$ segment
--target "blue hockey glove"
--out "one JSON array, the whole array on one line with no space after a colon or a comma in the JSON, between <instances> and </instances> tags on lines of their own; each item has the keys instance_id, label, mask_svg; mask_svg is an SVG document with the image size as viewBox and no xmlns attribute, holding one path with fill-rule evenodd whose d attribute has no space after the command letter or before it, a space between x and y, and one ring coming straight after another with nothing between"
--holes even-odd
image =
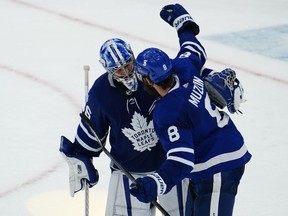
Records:
<instances>
[{"instance_id":1,"label":"blue hockey glove","mask_svg":"<svg viewBox=\"0 0 288 216\"><path fill-rule=\"evenodd\" d=\"M136 179L136 183L132 183L130 186L130 193L134 196L140 201L146 203L153 202L151 201L156 200L158 194L163 194L166 192L167 186L161 176L157 173L153 173L153 174L148 175L145 177Z\"/></svg>"},{"instance_id":2,"label":"blue hockey glove","mask_svg":"<svg viewBox=\"0 0 288 216\"><path fill-rule=\"evenodd\" d=\"M195 36L198 34L200 30L198 25L195 23L193 19L183 6L182 6L179 4L172 5L171 3L171 5L167 5L164 7L162 9L160 13L160 17L165 21L168 23L177 30L178 33L180 33L184 28L189 27L191 28Z\"/></svg>"},{"instance_id":3,"label":"blue hockey glove","mask_svg":"<svg viewBox=\"0 0 288 216\"><path fill-rule=\"evenodd\" d=\"M235 71L229 68L227 68L220 72L216 72L214 71L204 78L205 88L206 86L207 91L212 103L213 103L221 109L227 106L228 111L233 114L234 113L238 111L240 112L239 109L241 103L245 101L244 98L244 90L240 82L236 77L236 75Z\"/></svg>"},{"instance_id":4,"label":"blue hockey glove","mask_svg":"<svg viewBox=\"0 0 288 216\"><path fill-rule=\"evenodd\" d=\"M92 162L92 159L85 155L75 153L73 146L73 142L72 144L66 137L62 136L61 139L60 147L60 151L62 155L67 162L69 167L69 177L70 191L70 195L73 197L75 193L83 189L84 189L84 181L86 180L90 188L97 184L99 177L98 171L94 168L94 166Z\"/></svg>"}]
</instances>

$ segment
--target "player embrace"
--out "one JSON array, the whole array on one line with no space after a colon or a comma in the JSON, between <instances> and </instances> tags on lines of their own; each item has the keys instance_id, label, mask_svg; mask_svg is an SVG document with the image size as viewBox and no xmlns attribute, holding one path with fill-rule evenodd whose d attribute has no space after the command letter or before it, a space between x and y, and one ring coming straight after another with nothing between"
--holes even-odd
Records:
<instances>
[{"instance_id":1,"label":"player embrace","mask_svg":"<svg viewBox=\"0 0 288 216\"><path fill-rule=\"evenodd\" d=\"M194 173L191 177L188 173L197 167L199 163L206 167L206 160L216 157L222 150L214 152L220 143L229 146L226 142L221 142L226 139L232 149L236 138L236 145L242 145L241 136L237 131L227 114L218 112L215 106L210 101L203 86L208 85L215 102L236 110L235 101L240 102L234 96L235 90L240 88L232 83L230 88L226 85L226 81L232 72L225 70L219 73L203 67L206 57L204 49L195 37L199 32L199 28L192 18L180 4L165 7L161 13L162 18L167 21L177 29L180 41L181 49L176 59L172 61L160 51L153 49L151 55L146 59L146 51L138 56L137 61L138 72L143 75L144 83L140 81L135 71L135 61L134 54L129 44L118 38L108 39L100 48L100 61L106 72L97 79L89 91L88 98L82 113L88 120L90 125L82 118L78 126L74 142L70 142L64 135L61 140L60 151L69 165L70 174L69 178L71 195L83 189L85 181L91 187L97 184L99 176L94 166L92 159L100 155L107 139L111 148L108 154L112 157L110 166L111 174L105 216L121 215L134 216L155 215L155 205L151 205L156 199L170 216L178 216L191 215L193 204L190 199L192 195L190 184L190 179L194 180ZM202 85L201 91L194 92L198 107L190 111L182 109L186 98L182 98L177 94L177 99L166 103L167 107L162 111L160 105L166 96L158 102L159 97L157 84L170 76L169 80L164 86L165 91L171 87L175 88L191 90L191 80L200 79L196 82ZM218 134L218 128L215 124L216 119L220 122L227 121L227 127ZM219 115L212 117L213 113L207 114L207 109L203 110L203 98L205 98L205 104L211 106L211 111ZM127 171L138 180L139 185L127 177ZM173 73L179 71L178 78L172 76L171 66L173 65ZM165 110L172 106L178 107L179 110ZM171 122L161 122L162 118L171 119ZM204 155L205 149L211 151L211 155ZM182 121L185 127L178 125L178 121ZM218 140L216 145L214 145L216 135ZM209 176L212 172L207 166ZM200 176L203 168L199 165L200 171ZM141 73L141 66L145 72ZM226 149L228 154L231 149ZM214 129L216 133L212 137ZM201 114L197 111L201 109ZM120 167L125 167L125 171Z\"/></svg>"}]
</instances>

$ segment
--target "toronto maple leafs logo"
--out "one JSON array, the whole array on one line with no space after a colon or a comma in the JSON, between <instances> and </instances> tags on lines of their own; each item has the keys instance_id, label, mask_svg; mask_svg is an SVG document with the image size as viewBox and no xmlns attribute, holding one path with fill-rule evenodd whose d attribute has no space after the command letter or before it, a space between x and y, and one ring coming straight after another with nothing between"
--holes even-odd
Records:
<instances>
[{"instance_id":1,"label":"toronto maple leafs logo","mask_svg":"<svg viewBox=\"0 0 288 216\"><path fill-rule=\"evenodd\" d=\"M148 125L147 120L144 116L136 112L134 112L133 116L130 123L133 128L122 128L122 131L125 136L131 141L133 145L135 150L142 152L146 150L152 151L151 150L151 148L155 146L158 141L158 138L155 132L154 128L153 121L150 121Z\"/></svg>"}]
</instances>

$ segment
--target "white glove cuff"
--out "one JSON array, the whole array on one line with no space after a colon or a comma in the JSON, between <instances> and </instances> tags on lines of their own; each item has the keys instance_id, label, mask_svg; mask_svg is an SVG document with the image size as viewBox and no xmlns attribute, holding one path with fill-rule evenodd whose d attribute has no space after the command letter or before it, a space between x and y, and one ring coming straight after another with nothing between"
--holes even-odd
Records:
<instances>
[{"instance_id":1,"label":"white glove cuff","mask_svg":"<svg viewBox=\"0 0 288 216\"><path fill-rule=\"evenodd\" d=\"M167 186L163 179L162 178L158 173L153 173L146 176L150 177L156 182L157 186L157 194L159 195L163 195L165 192L167 188Z\"/></svg>"},{"instance_id":2,"label":"white glove cuff","mask_svg":"<svg viewBox=\"0 0 288 216\"><path fill-rule=\"evenodd\" d=\"M190 21L194 22L193 18L188 14L184 14L178 17L174 20L173 25L176 29L178 31L183 25L186 21Z\"/></svg>"},{"instance_id":3,"label":"white glove cuff","mask_svg":"<svg viewBox=\"0 0 288 216\"><path fill-rule=\"evenodd\" d=\"M240 104L246 101L244 98L244 90L240 82L239 83L237 88L235 88L234 93L234 108L236 111L240 108Z\"/></svg>"},{"instance_id":4,"label":"white glove cuff","mask_svg":"<svg viewBox=\"0 0 288 216\"><path fill-rule=\"evenodd\" d=\"M84 179L88 179L89 181L89 177L87 169L85 164L80 160L76 158L71 157L67 157L65 154L61 153L66 161L67 161L69 168L69 179L70 193L71 197L74 197L74 194L79 191L83 189L83 181Z\"/></svg>"}]
</instances>

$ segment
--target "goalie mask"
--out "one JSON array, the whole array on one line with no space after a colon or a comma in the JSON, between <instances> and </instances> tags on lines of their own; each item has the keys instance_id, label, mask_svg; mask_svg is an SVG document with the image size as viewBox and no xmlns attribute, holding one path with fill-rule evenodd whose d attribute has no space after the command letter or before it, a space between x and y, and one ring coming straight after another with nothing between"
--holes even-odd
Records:
<instances>
[{"instance_id":1,"label":"goalie mask","mask_svg":"<svg viewBox=\"0 0 288 216\"><path fill-rule=\"evenodd\" d=\"M126 88L131 91L136 91L138 87L138 82L136 74L134 71L134 59L135 61L134 55L129 44L128 44L122 40L117 38L112 38L114 39L107 40L102 46L100 50L100 60L99 60L102 65L112 77L114 79L119 82L123 83Z\"/></svg>"}]
</instances>

